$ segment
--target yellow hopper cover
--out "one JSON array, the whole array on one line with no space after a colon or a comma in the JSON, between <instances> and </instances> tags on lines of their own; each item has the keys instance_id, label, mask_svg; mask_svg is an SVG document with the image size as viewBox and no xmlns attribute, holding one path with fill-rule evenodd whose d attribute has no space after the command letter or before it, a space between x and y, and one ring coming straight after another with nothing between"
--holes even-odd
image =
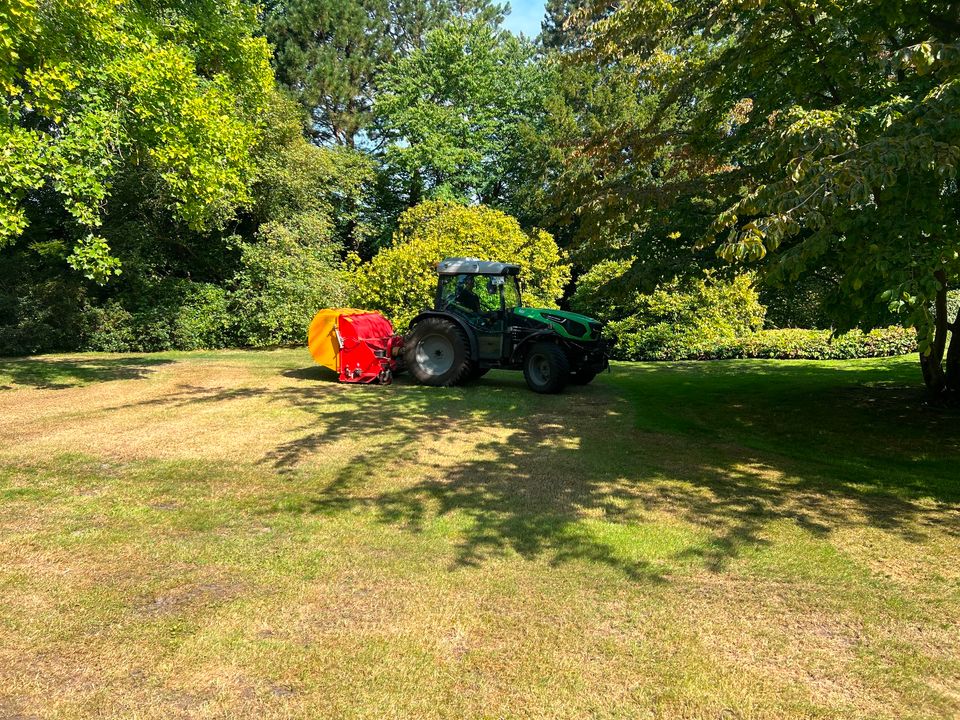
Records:
<instances>
[{"instance_id":1,"label":"yellow hopper cover","mask_svg":"<svg viewBox=\"0 0 960 720\"><path fill-rule=\"evenodd\" d=\"M339 371L337 360L340 349L336 333L338 317L345 315L365 314L371 311L349 308L335 308L320 310L312 320L308 332L308 344L309 350L315 362L334 371Z\"/></svg>"}]
</instances>

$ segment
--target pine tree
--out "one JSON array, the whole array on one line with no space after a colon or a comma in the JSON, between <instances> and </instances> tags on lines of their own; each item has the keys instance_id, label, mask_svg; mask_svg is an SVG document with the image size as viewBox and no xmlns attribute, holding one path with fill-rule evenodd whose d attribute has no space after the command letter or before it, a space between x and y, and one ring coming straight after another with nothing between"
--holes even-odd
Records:
<instances>
[{"instance_id":1,"label":"pine tree","mask_svg":"<svg viewBox=\"0 0 960 720\"><path fill-rule=\"evenodd\" d=\"M451 17L476 18L498 25L509 8L486 0L274 0L267 9L264 25L266 34L275 49L276 78L289 89L310 114L313 140L317 142L354 146L371 124L373 99L376 93L380 69L398 55L404 55L422 46L427 33Z\"/></svg>"}]
</instances>

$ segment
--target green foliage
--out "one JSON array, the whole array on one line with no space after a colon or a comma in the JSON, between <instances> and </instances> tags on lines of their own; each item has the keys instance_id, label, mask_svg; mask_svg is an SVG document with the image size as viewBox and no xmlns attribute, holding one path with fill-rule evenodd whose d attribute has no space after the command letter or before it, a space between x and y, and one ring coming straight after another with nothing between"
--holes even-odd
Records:
<instances>
[{"instance_id":1,"label":"green foliage","mask_svg":"<svg viewBox=\"0 0 960 720\"><path fill-rule=\"evenodd\" d=\"M65 349L75 349L84 324L81 312L86 293L77 284L54 278L44 279L36 278L33 282L13 285L13 292L0 293L0 316L4 319L0 326L0 356L20 356Z\"/></svg>"},{"instance_id":2,"label":"green foliage","mask_svg":"<svg viewBox=\"0 0 960 720\"><path fill-rule=\"evenodd\" d=\"M29 228L32 215L58 212L61 238L71 246L69 265L100 284L121 270L103 233L104 215L116 177L126 173L138 174L157 203L196 231L217 227L250 199L248 188L256 162L248 150L257 141L259 116L272 82L266 43L256 36L256 10L243 0L198 0L191 2L116 3L109 0L66 0L56 3L10 0L0 10L0 148L5 159L0 174L0 247L11 244Z\"/></svg>"},{"instance_id":3,"label":"green foliage","mask_svg":"<svg viewBox=\"0 0 960 720\"><path fill-rule=\"evenodd\" d=\"M268 5L264 26L268 39L275 48L277 79L295 94L311 117L311 133L317 142L331 142L352 147L372 130L373 102L379 88L382 68L391 61L421 47L427 33L440 25L453 14L495 22L502 18L503 8L484 0L450 2L443 0L272 0Z\"/></svg>"},{"instance_id":4,"label":"green foliage","mask_svg":"<svg viewBox=\"0 0 960 720\"><path fill-rule=\"evenodd\" d=\"M838 279L827 273L815 275L811 273L786 286L775 282L762 283L767 277L761 275L758 285L761 302L766 308L766 326L770 328L789 328L828 329L833 326L831 308L837 303L843 302L838 286ZM890 315L880 320L891 323L896 320Z\"/></svg>"},{"instance_id":5,"label":"green foliage","mask_svg":"<svg viewBox=\"0 0 960 720\"><path fill-rule=\"evenodd\" d=\"M837 335L828 330L796 329L765 329L741 337L727 338L691 337L683 340L664 332L659 338L632 334L622 336L614 351L617 359L638 360L717 360L726 359L837 360L894 356L917 352L916 331L896 325L864 332L858 329Z\"/></svg>"},{"instance_id":6,"label":"green foliage","mask_svg":"<svg viewBox=\"0 0 960 720\"><path fill-rule=\"evenodd\" d=\"M133 315L118 302L111 299L101 305L89 308L85 314L85 326L84 349L105 352L129 352L138 348L138 342Z\"/></svg>"},{"instance_id":7,"label":"green foliage","mask_svg":"<svg viewBox=\"0 0 960 720\"><path fill-rule=\"evenodd\" d=\"M789 287L801 276L826 272L837 279L837 301L829 306L838 328L881 325L891 315L919 331L921 351L931 351L937 322L930 310L937 293L960 282L960 239L956 170L960 157L960 33L955 4L940 0L897 0L869 3L827 1L717 4L712 2L664 3L657 0L631 0L596 25L591 49L600 61L633 67L638 83L658 99L656 121L598 138L603 156L622 165L642 193L658 186L643 175L663 161L677 168L678 193L691 182L701 195L717 199L695 236L705 247L716 241L720 257L733 262L760 261L768 280ZM932 363L939 367L945 334L942 325Z\"/></svg>"},{"instance_id":8,"label":"green foliage","mask_svg":"<svg viewBox=\"0 0 960 720\"><path fill-rule=\"evenodd\" d=\"M526 306L555 307L570 277L570 268L552 237L542 230L523 231L515 219L499 211L483 206L466 206L447 201L427 201L402 214L391 246L380 251L370 262L354 268L350 299L351 305L383 311L400 330L423 308L432 306L437 280L435 265L444 258L461 256L515 262L521 264Z\"/></svg>"},{"instance_id":9,"label":"green foliage","mask_svg":"<svg viewBox=\"0 0 960 720\"><path fill-rule=\"evenodd\" d=\"M226 294L222 287L207 283L198 283L180 279L166 279L155 284L142 286L135 298L127 298L128 308L113 299L85 311L84 349L113 352L128 351L148 352L171 349L186 350L223 347L227 342L231 317L228 311Z\"/></svg>"},{"instance_id":10,"label":"green foliage","mask_svg":"<svg viewBox=\"0 0 960 720\"><path fill-rule=\"evenodd\" d=\"M637 303L637 294L634 288L623 282L635 262L634 257L624 260L602 260L577 279L576 288L570 299L571 307L577 311L603 321L621 319L635 310Z\"/></svg>"},{"instance_id":11,"label":"green foliage","mask_svg":"<svg viewBox=\"0 0 960 720\"><path fill-rule=\"evenodd\" d=\"M886 328L877 328L867 332L856 329L843 334L834 334L829 330L777 329L765 330L742 339L730 346L717 348L705 354L706 358L740 357L761 358L839 360L862 358L893 356L916 352L917 346L916 331L898 326L890 326Z\"/></svg>"},{"instance_id":12,"label":"green foliage","mask_svg":"<svg viewBox=\"0 0 960 720\"><path fill-rule=\"evenodd\" d=\"M412 205L424 197L495 203L507 196L515 154L522 152L522 132L542 111L547 76L534 61L534 46L481 20L470 22L457 19L430 33L423 50L416 50L385 68L375 107L381 131L389 142L384 161Z\"/></svg>"},{"instance_id":13,"label":"green foliage","mask_svg":"<svg viewBox=\"0 0 960 720\"><path fill-rule=\"evenodd\" d=\"M267 112L268 126L258 153L259 163L256 182L253 187L253 219L257 224L269 222L288 222L300 215L312 215L320 223L329 226L324 235L332 233L336 241L352 249L361 249L367 246L373 234L372 204L376 175L375 163L370 157L358 151L343 147L318 147L306 141L303 135L303 117L293 102L275 94Z\"/></svg>"},{"instance_id":14,"label":"green foliage","mask_svg":"<svg viewBox=\"0 0 960 720\"><path fill-rule=\"evenodd\" d=\"M647 295L637 292L625 296L619 305L612 304L604 290L629 271L630 262L601 264L581 279L580 287L570 302L574 308L609 321L607 333L615 339L615 353L620 357L632 359L669 359L700 356L702 349L729 343L757 332L763 326L764 310L750 276L742 275L729 280L720 280L708 274L700 278L678 279L663 284Z\"/></svg>"},{"instance_id":15,"label":"green foliage","mask_svg":"<svg viewBox=\"0 0 960 720\"><path fill-rule=\"evenodd\" d=\"M389 59L395 50L388 18L371 11L370 3L359 0L288 0L271 3L264 23L267 36L275 48L277 79L295 92L303 106L310 112L317 140L352 145L357 135L370 124L371 80L378 66ZM414 1L412 5L423 12L426 4Z\"/></svg>"},{"instance_id":16,"label":"green foliage","mask_svg":"<svg viewBox=\"0 0 960 720\"><path fill-rule=\"evenodd\" d=\"M337 254L338 246L330 242L328 228L313 215L303 215L294 221L286 223L272 222L261 226L255 242L241 242L241 267L233 280L230 305L236 322L236 338L241 344L251 346L266 346L282 344L304 344L311 317L321 308L342 305L344 301L344 282L338 266Z\"/></svg>"}]
</instances>

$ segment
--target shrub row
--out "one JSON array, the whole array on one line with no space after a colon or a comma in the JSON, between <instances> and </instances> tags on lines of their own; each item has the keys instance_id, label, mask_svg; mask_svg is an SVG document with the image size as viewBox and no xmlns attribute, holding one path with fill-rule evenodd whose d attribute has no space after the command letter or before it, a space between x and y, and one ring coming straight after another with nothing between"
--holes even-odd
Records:
<instances>
[{"instance_id":1,"label":"shrub row","mask_svg":"<svg viewBox=\"0 0 960 720\"><path fill-rule=\"evenodd\" d=\"M826 330L786 329L768 329L733 338L710 340L673 332L669 328L655 327L632 333L625 332L624 322L611 324L611 330L615 335L614 358L630 360L702 360L744 358L833 360L893 356L916 352L916 332L898 326L876 329L866 332L858 330L836 335Z\"/></svg>"},{"instance_id":2,"label":"shrub row","mask_svg":"<svg viewBox=\"0 0 960 720\"><path fill-rule=\"evenodd\" d=\"M16 288L9 294L0 293L0 313L6 321L0 320L0 356L17 356L60 351L142 352L304 344L308 324L318 308L344 304L343 274L332 261L296 243L281 239L241 245L242 266L228 286L179 278L165 278L157 281L129 283L112 297L98 298L81 286L58 282Z\"/></svg>"}]
</instances>

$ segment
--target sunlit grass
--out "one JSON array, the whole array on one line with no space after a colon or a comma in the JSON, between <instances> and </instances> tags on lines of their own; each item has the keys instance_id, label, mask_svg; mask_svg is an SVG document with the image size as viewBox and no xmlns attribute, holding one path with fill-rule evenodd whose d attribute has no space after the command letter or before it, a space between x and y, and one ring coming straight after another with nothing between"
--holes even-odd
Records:
<instances>
[{"instance_id":1,"label":"sunlit grass","mask_svg":"<svg viewBox=\"0 0 960 720\"><path fill-rule=\"evenodd\" d=\"M958 411L926 401L913 358L843 363L746 362L618 365L592 385L554 397L530 394L517 374L495 372L468 388L339 386L299 351L57 357L0 361L0 708L0 717L370 717L624 717L744 718L953 717L960 713L960 488Z\"/></svg>"}]
</instances>

